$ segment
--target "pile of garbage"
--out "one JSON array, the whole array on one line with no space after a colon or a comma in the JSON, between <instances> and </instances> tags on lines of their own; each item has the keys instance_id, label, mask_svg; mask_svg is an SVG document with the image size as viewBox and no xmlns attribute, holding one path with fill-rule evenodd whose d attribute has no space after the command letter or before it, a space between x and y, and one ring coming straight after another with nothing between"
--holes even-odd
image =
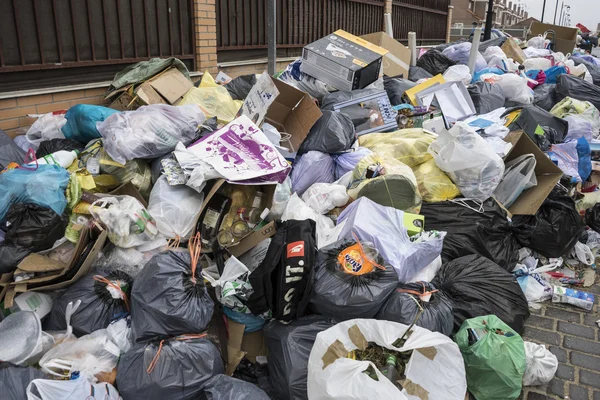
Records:
<instances>
[{"instance_id":1,"label":"pile of garbage","mask_svg":"<svg viewBox=\"0 0 600 400\"><path fill-rule=\"evenodd\" d=\"M538 35L524 44L512 38L475 47L469 42L448 43L411 60L409 50L382 33L358 37L340 30L305 47L303 56L279 73L231 77L206 73L194 86L182 61L157 58L128 67L116 75L107 95L111 106L75 105L68 110L40 115L25 134L12 138L0 130L0 372L3 390L13 399L59 400L100 394L107 399L354 399L377 398L464 399L468 390L477 399L517 399L523 386L548 384L557 369L557 358L543 347L521 339L530 310L549 300L591 310L595 297L584 289L594 284L600 234L600 146L600 60L571 48L570 55L555 51L552 40Z\"/></svg>"}]
</instances>

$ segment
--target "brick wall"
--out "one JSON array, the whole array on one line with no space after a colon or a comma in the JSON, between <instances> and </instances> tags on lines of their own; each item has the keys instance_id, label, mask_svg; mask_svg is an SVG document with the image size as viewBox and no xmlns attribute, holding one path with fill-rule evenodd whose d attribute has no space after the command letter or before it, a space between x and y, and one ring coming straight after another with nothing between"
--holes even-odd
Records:
<instances>
[{"instance_id":1,"label":"brick wall","mask_svg":"<svg viewBox=\"0 0 600 400\"><path fill-rule=\"evenodd\" d=\"M194 0L195 8L195 21L196 59L196 67L198 71L208 71L212 73L217 73L217 52L216 48L217 44L216 29L216 19L215 0Z\"/></svg>"}]
</instances>

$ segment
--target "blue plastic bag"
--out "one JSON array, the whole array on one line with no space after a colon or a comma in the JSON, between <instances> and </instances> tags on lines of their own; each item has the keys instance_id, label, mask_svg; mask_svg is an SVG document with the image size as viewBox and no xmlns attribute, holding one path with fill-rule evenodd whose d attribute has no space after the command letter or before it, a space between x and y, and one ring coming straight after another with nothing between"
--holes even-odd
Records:
<instances>
[{"instance_id":1,"label":"blue plastic bag","mask_svg":"<svg viewBox=\"0 0 600 400\"><path fill-rule=\"evenodd\" d=\"M546 79L545 83L550 84L556 84L558 76L563 74L567 74L567 68L564 66L554 66L544 71L546 75Z\"/></svg>"},{"instance_id":2,"label":"blue plastic bag","mask_svg":"<svg viewBox=\"0 0 600 400\"><path fill-rule=\"evenodd\" d=\"M32 170L18 168L8 171L0 175L0 221L2 221L11 205L15 203L32 203L44 207L50 208L60 216L67 205L67 201L65 195L65 191L69 182L70 176L66 169L56 165L39 165L38 169Z\"/></svg>"},{"instance_id":3,"label":"blue plastic bag","mask_svg":"<svg viewBox=\"0 0 600 400\"><path fill-rule=\"evenodd\" d=\"M244 333L249 333L261 330L265 324L265 320L259 316L256 316L252 314L247 314L235 311L227 307L223 307L223 312L226 316L232 320L241 324L245 325Z\"/></svg>"},{"instance_id":4,"label":"blue plastic bag","mask_svg":"<svg viewBox=\"0 0 600 400\"><path fill-rule=\"evenodd\" d=\"M577 151L579 160L578 163L578 169L579 175L582 181L586 181L591 174L592 169L591 156L591 149L589 143L585 137L580 137L577 141Z\"/></svg>"},{"instance_id":5,"label":"blue plastic bag","mask_svg":"<svg viewBox=\"0 0 600 400\"><path fill-rule=\"evenodd\" d=\"M78 141L86 144L90 141L97 138L102 138L96 127L96 122L102 122L111 115L119 112L119 111L105 107L95 105L79 104L70 108L65 115L67 122L61 129L66 138Z\"/></svg>"},{"instance_id":6,"label":"blue plastic bag","mask_svg":"<svg viewBox=\"0 0 600 400\"><path fill-rule=\"evenodd\" d=\"M485 74L489 74L504 75L505 71L495 67L491 68L485 68L481 70L474 73L472 83L473 83L477 82L481 80L481 76Z\"/></svg>"}]
</instances>

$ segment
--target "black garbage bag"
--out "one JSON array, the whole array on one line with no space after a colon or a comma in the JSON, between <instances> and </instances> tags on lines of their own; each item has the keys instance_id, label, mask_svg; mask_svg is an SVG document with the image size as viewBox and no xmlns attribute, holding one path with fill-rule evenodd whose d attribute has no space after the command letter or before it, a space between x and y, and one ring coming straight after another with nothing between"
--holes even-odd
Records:
<instances>
[{"instance_id":1,"label":"black garbage bag","mask_svg":"<svg viewBox=\"0 0 600 400\"><path fill-rule=\"evenodd\" d=\"M591 102L594 106L600 110L600 87L590 83L573 75L566 74L562 74L557 77L556 96L556 100L559 102L566 97L570 97L578 100Z\"/></svg>"},{"instance_id":2,"label":"black garbage bag","mask_svg":"<svg viewBox=\"0 0 600 400\"><path fill-rule=\"evenodd\" d=\"M433 77L433 75L429 73L429 72L422 68L417 66L410 66L409 71L409 75L408 79L413 82L416 82L422 79L428 79Z\"/></svg>"},{"instance_id":3,"label":"black garbage bag","mask_svg":"<svg viewBox=\"0 0 600 400\"><path fill-rule=\"evenodd\" d=\"M33 379L42 379L46 377L43 372L37 369L29 367L23 367L7 362L0 362L0 397L7 400L27 400L26 388Z\"/></svg>"},{"instance_id":4,"label":"black garbage bag","mask_svg":"<svg viewBox=\"0 0 600 400\"><path fill-rule=\"evenodd\" d=\"M576 244L580 235L584 229L584 225L572 199L561 188L554 188L535 215L518 215L513 217L513 228L515 236L522 247L527 247L547 257L559 257L568 253Z\"/></svg>"},{"instance_id":5,"label":"black garbage bag","mask_svg":"<svg viewBox=\"0 0 600 400\"><path fill-rule=\"evenodd\" d=\"M123 400L167 400L198 399L209 380L214 376L224 372L223 362L219 351L211 341L204 337L198 338L187 335L160 341L155 341L145 344L136 344L126 353L120 357L116 379L116 386Z\"/></svg>"},{"instance_id":6,"label":"black garbage bag","mask_svg":"<svg viewBox=\"0 0 600 400\"><path fill-rule=\"evenodd\" d=\"M446 231L442 253L442 262L448 262L460 257L472 254L476 254L486 257L508 271L512 271L518 260L518 251L520 247L516 239L512 234L511 226L506 213L493 199L487 199L482 206L483 213L479 213L478 205L468 202L470 208L456 202L448 201L433 203L423 203L420 214L425 216L428 230Z\"/></svg>"},{"instance_id":7,"label":"black garbage bag","mask_svg":"<svg viewBox=\"0 0 600 400\"><path fill-rule=\"evenodd\" d=\"M308 360L317 335L319 333L337 324L333 319L317 315L310 315L291 322L290 324L284 324L272 320L264 329L265 343L269 352L268 362L269 374L277 399L294 400L307 399L307 374Z\"/></svg>"},{"instance_id":8,"label":"black garbage bag","mask_svg":"<svg viewBox=\"0 0 600 400\"><path fill-rule=\"evenodd\" d=\"M585 65L592 78L594 84L598 86L600 85L600 67L597 66L581 58L577 57L571 57L570 59L574 62L577 67L581 64Z\"/></svg>"},{"instance_id":9,"label":"black garbage bag","mask_svg":"<svg viewBox=\"0 0 600 400\"><path fill-rule=\"evenodd\" d=\"M499 85L491 84L487 82L480 81L468 86L468 91L478 114L485 114L504 106L505 101L505 96L502 87Z\"/></svg>"},{"instance_id":10,"label":"black garbage bag","mask_svg":"<svg viewBox=\"0 0 600 400\"><path fill-rule=\"evenodd\" d=\"M442 266L431 283L450 299L454 316L454 332L458 331L463 322L467 319L490 314L494 314L520 334L523 333L525 321L529 316L528 304L522 290L513 274L504 270L496 264L488 259L477 255L471 255L458 258Z\"/></svg>"},{"instance_id":11,"label":"black garbage bag","mask_svg":"<svg viewBox=\"0 0 600 400\"><path fill-rule=\"evenodd\" d=\"M249 92L256 83L257 79L255 74L245 75L239 76L233 79L228 83L225 86L231 96L233 100L245 100L249 93Z\"/></svg>"},{"instance_id":12,"label":"black garbage bag","mask_svg":"<svg viewBox=\"0 0 600 400\"><path fill-rule=\"evenodd\" d=\"M52 139L41 142L39 147L36 153L36 158L42 158L45 156L61 150L70 151L77 150L81 151L85 148L85 144L75 140L67 139Z\"/></svg>"},{"instance_id":13,"label":"black garbage bag","mask_svg":"<svg viewBox=\"0 0 600 400\"><path fill-rule=\"evenodd\" d=\"M451 66L458 64L458 63L452 60L445 55L441 52L436 50L429 50L418 59L416 65L424 69L428 72L434 76L440 74L442 74Z\"/></svg>"},{"instance_id":14,"label":"black garbage bag","mask_svg":"<svg viewBox=\"0 0 600 400\"><path fill-rule=\"evenodd\" d=\"M28 248L2 242L0 245L0 274L14 272L21 261L30 254L33 252Z\"/></svg>"},{"instance_id":15,"label":"black garbage bag","mask_svg":"<svg viewBox=\"0 0 600 400\"><path fill-rule=\"evenodd\" d=\"M480 44L478 48L479 52L483 54L489 47L496 46L501 47L507 39L506 37L502 36L500 37L480 42Z\"/></svg>"},{"instance_id":16,"label":"black garbage bag","mask_svg":"<svg viewBox=\"0 0 600 400\"><path fill-rule=\"evenodd\" d=\"M334 106L340 103L357 99L365 96L374 94L381 93L381 90L373 89L357 89L359 90L347 91L337 91L329 94L324 97L320 107L322 112L325 110L330 111L334 111Z\"/></svg>"},{"instance_id":17,"label":"black garbage bag","mask_svg":"<svg viewBox=\"0 0 600 400\"><path fill-rule=\"evenodd\" d=\"M544 110L549 111L558 103L555 99L556 93L556 84L543 84L535 87L534 90L534 105Z\"/></svg>"},{"instance_id":18,"label":"black garbage bag","mask_svg":"<svg viewBox=\"0 0 600 400\"><path fill-rule=\"evenodd\" d=\"M26 154L1 128L0 130L0 170L2 170L8 166L11 162L15 162L19 164L23 164Z\"/></svg>"},{"instance_id":19,"label":"black garbage bag","mask_svg":"<svg viewBox=\"0 0 600 400\"><path fill-rule=\"evenodd\" d=\"M355 127L352 120L343 113L324 110L322 116L311 129L308 135L301 145L298 151L299 155L312 151L317 151L331 154L344 152L350 148L356 139L355 131Z\"/></svg>"},{"instance_id":20,"label":"black garbage bag","mask_svg":"<svg viewBox=\"0 0 600 400\"><path fill-rule=\"evenodd\" d=\"M333 318L337 321L343 321L355 318L374 318L377 313L394 290L398 283L398 277L393 267L387 264L385 260L369 245L364 243L360 244L353 240L341 240L320 249L317 254L314 285L310 300L309 308L312 312Z\"/></svg>"},{"instance_id":21,"label":"black garbage bag","mask_svg":"<svg viewBox=\"0 0 600 400\"><path fill-rule=\"evenodd\" d=\"M6 215L6 227L5 242L27 248L34 252L51 249L55 242L63 237L68 223L68 217L66 213L59 215L51 209L34 204L28 204L16 203L11 205Z\"/></svg>"},{"instance_id":22,"label":"black garbage bag","mask_svg":"<svg viewBox=\"0 0 600 400\"><path fill-rule=\"evenodd\" d=\"M109 273L92 273L85 276L71 286L58 298L53 303L51 312L44 322L44 329L54 331L65 331L67 328L65 316L67 305L71 302L75 303L79 299L82 303L71 317L71 324L74 334L78 337L89 334L99 329L107 328L113 319L128 312L128 298L133 279L124 272L116 270Z\"/></svg>"},{"instance_id":23,"label":"black garbage bag","mask_svg":"<svg viewBox=\"0 0 600 400\"><path fill-rule=\"evenodd\" d=\"M450 336L452 334L454 323L454 318L452 310L452 303L445 293L436 289L431 283L417 282L418 283L399 284L395 291L393 292L378 313L375 319L398 322L407 325L412 325L422 306L423 310L415 325ZM422 301L418 294L433 292L428 301Z\"/></svg>"},{"instance_id":24,"label":"black garbage bag","mask_svg":"<svg viewBox=\"0 0 600 400\"><path fill-rule=\"evenodd\" d=\"M384 77L384 87L387 94L392 105L396 105L405 103L403 96L406 90L416 86L416 83L406 79L394 78L390 78Z\"/></svg>"},{"instance_id":25,"label":"black garbage bag","mask_svg":"<svg viewBox=\"0 0 600 400\"><path fill-rule=\"evenodd\" d=\"M273 319L289 322L304 315L313 283L316 243L316 223L312 220L289 220L282 223L278 228L270 243L265 259L249 276L249 281L254 291L246 303L248 307L256 316L271 309Z\"/></svg>"},{"instance_id":26,"label":"black garbage bag","mask_svg":"<svg viewBox=\"0 0 600 400\"><path fill-rule=\"evenodd\" d=\"M508 127L511 131L522 130L537 144L539 138L536 139L538 127L545 127L553 129L552 133L547 135L547 139L552 143L562 143L568 132L568 122L551 114L547 111L535 105L529 105L527 106L507 109L502 116L503 117L518 109L522 109L520 115Z\"/></svg>"},{"instance_id":27,"label":"black garbage bag","mask_svg":"<svg viewBox=\"0 0 600 400\"><path fill-rule=\"evenodd\" d=\"M600 203L590 208L587 209L585 213L585 223L593 230L600 233Z\"/></svg>"},{"instance_id":28,"label":"black garbage bag","mask_svg":"<svg viewBox=\"0 0 600 400\"><path fill-rule=\"evenodd\" d=\"M192 276L191 257L187 250L176 250L156 254L138 274L131 292L132 337L135 343L145 342L157 338L161 338L190 333L196 333L204 331L208 325L213 315L214 304L209 295L202 276L200 266Z\"/></svg>"},{"instance_id":29,"label":"black garbage bag","mask_svg":"<svg viewBox=\"0 0 600 400\"><path fill-rule=\"evenodd\" d=\"M270 397L261 389L254 384L225 375L219 374L207 381L203 391L197 399L200 400L270 400Z\"/></svg>"}]
</instances>

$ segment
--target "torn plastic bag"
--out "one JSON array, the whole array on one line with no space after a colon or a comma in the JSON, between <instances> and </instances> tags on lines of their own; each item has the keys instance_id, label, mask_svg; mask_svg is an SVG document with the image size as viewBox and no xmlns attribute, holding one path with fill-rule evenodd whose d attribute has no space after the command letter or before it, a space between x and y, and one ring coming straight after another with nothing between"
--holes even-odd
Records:
<instances>
[{"instance_id":1,"label":"torn plastic bag","mask_svg":"<svg viewBox=\"0 0 600 400\"><path fill-rule=\"evenodd\" d=\"M438 291L432 284L423 282L417 282L406 284L400 283L396 289L390 296L378 313L375 319L398 322L406 325L410 325L416 321L416 325L434 332L439 332L449 337L453 330L454 320L451 301L442 291Z\"/></svg>"},{"instance_id":2,"label":"torn plastic bag","mask_svg":"<svg viewBox=\"0 0 600 400\"><path fill-rule=\"evenodd\" d=\"M378 311L395 288L398 283L398 277L393 267L385 261L373 244L344 239L318 250L315 266L315 277L313 289L310 298L309 308L312 312L333 318L338 321L342 321L354 318L374 318Z\"/></svg>"},{"instance_id":3,"label":"torn plastic bag","mask_svg":"<svg viewBox=\"0 0 600 400\"><path fill-rule=\"evenodd\" d=\"M174 106L158 104L141 107L134 111L127 111L111 115L105 121L98 124L97 128L102 136L105 149L112 159L122 164L129 160L140 158L156 158L174 150L178 142L188 143L195 137L198 126L206 119L203 113L196 105Z\"/></svg>"},{"instance_id":4,"label":"torn plastic bag","mask_svg":"<svg viewBox=\"0 0 600 400\"><path fill-rule=\"evenodd\" d=\"M454 65L458 64L458 62L452 60L440 51L434 50L430 50L423 54L417 61L416 66L424 69L433 76L444 73L448 68Z\"/></svg>"},{"instance_id":5,"label":"torn plastic bag","mask_svg":"<svg viewBox=\"0 0 600 400\"><path fill-rule=\"evenodd\" d=\"M485 82L480 81L468 86L469 94L474 104L477 114L486 114L504 106L505 100L505 96L501 86Z\"/></svg>"},{"instance_id":6,"label":"torn plastic bag","mask_svg":"<svg viewBox=\"0 0 600 400\"><path fill-rule=\"evenodd\" d=\"M65 213L58 215L51 209L34 204L13 204L9 209L6 215L6 225L5 244L12 244L30 249L31 253L46 250L52 248L55 242L62 238L68 223L68 215Z\"/></svg>"},{"instance_id":7,"label":"torn plastic bag","mask_svg":"<svg viewBox=\"0 0 600 400\"><path fill-rule=\"evenodd\" d=\"M455 336L455 340L461 351L465 364L468 388L475 398L482 400L514 400L521 394L523 377L526 369L525 349L523 339L513 330L494 315L487 315L465 321L460 330ZM476 334L476 343L472 343L472 331Z\"/></svg>"},{"instance_id":8,"label":"torn plastic bag","mask_svg":"<svg viewBox=\"0 0 600 400\"><path fill-rule=\"evenodd\" d=\"M449 47L445 49L442 53L450 59L454 61L459 64L468 65L472 46L472 43L468 42L464 42ZM475 71L479 71L487 67L487 63L481 54L478 50L475 63Z\"/></svg>"},{"instance_id":9,"label":"torn plastic bag","mask_svg":"<svg viewBox=\"0 0 600 400\"><path fill-rule=\"evenodd\" d=\"M292 193L296 192L301 195L311 186L316 183L333 183L335 180L334 171L335 165L331 155L317 151L310 151L295 160L290 176L292 187Z\"/></svg>"},{"instance_id":10,"label":"torn plastic bag","mask_svg":"<svg viewBox=\"0 0 600 400\"><path fill-rule=\"evenodd\" d=\"M436 202L450 200L460 196L461 192L444 171L439 168L433 159L430 160L423 163L418 166L413 168L418 184L418 188L424 202Z\"/></svg>"},{"instance_id":11,"label":"torn plastic bag","mask_svg":"<svg viewBox=\"0 0 600 400\"><path fill-rule=\"evenodd\" d=\"M397 273L399 281L404 282L410 280L437 258L442 250L444 234L442 233L425 241L413 242L409 237L404 222L404 212L394 208L382 206L366 198L360 198L344 209L338 218L338 225L344 222L343 226L338 238L351 240L355 234L359 240L373 244L384 260L392 266Z\"/></svg>"},{"instance_id":12,"label":"torn plastic bag","mask_svg":"<svg viewBox=\"0 0 600 400\"><path fill-rule=\"evenodd\" d=\"M63 150L69 151L76 150L80 151L84 149L85 145L77 141L69 139L52 139L45 141L41 142L39 147L36 153L36 158L40 159L47 155Z\"/></svg>"},{"instance_id":13,"label":"torn plastic bag","mask_svg":"<svg viewBox=\"0 0 600 400\"><path fill-rule=\"evenodd\" d=\"M94 139L102 137L97 128L97 122L102 122L111 115L120 112L110 108L95 105L83 104L77 104L72 107L66 112L65 117L67 120L66 124L61 129L64 135L68 139L75 140L81 143L85 144Z\"/></svg>"},{"instance_id":14,"label":"torn plastic bag","mask_svg":"<svg viewBox=\"0 0 600 400\"><path fill-rule=\"evenodd\" d=\"M0 130L0 170L2 170L8 166L11 162L15 162L19 164L23 164L26 155L25 151L18 146L1 128Z\"/></svg>"},{"instance_id":15,"label":"torn plastic bag","mask_svg":"<svg viewBox=\"0 0 600 400\"><path fill-rule=\"evenodd\" d=\"M145 342L156 338L160 338L189 333L195 333L202 332L208 325L212 317L214 305L209 295L201 274L201 268L194 267L198 260L192 258L189 252L184 250L176 250L156 254L137 276L131 294L132 335L135 343Z\"/></svg>"},{"instance_id":16,"label":"torn plastic bag","mask_svg":"<svg viewBox=\"0 0 600 400\"><path fill-rule=\"evenodd\" d=\"M539 85L534 88L534 100L533 104L538 107L547 111L551 110L557 102L555 99L556 93L556 84L542 84L544 85Z\"/></svg>"},{"instance_id":17,"label":"torn plastic bag","mask_svg":"<svg viewBox=\"0 0 600 400\"><path fill-rule=\"evenodd\" d=\"M308 363L309 357L317 335L321 332L332 327L337 323L332 319L318 315L309 315L293 321L289 324L283 324L277 321L270 322L264 330L265 343L269 353L268 363L270 379L273 385L277 398L295 400L307 400L307 385Z\"/></svg>"},{"instance_id":18,"label":"torn plastic bag","mask_svg":"<svg viewBox=\"0 0 600 400\"><path fill-rule=\"evenodd\" d=\"M196 191L184 185L173 186L168 183L166 176L161 176L152 189L149 200L148 211L155 221L158 231L167 238L176 238L186 241L189 237L194 227L196 216L200 210L204 199L204 194Z\"/></svg>"},{"instance_id":19,"label":"torn plastic bag","mask_svg":"<svg viewBox=\"0 0 600 400\"><path fill-rule=\"evenodd\" d=\"M523 191L537 185L537 179L535 174L536 160L534 154L525 154L505 163L505 172L502 180L494 192L495 198L506 208L510 207L517 199Z\"/></svg>"},{"instance_id":20,"label":"torn plastic bag","mask_svg":"<svg viewBox=\"0 0 600 400\"><path fill-rule=\"evenodd\" d=\"M222 374L219 374L207 381L202 392L197 399L200 400L270 400L270 397L260 388L257 385Z\"/></svg>"},{"instance_id":21,"label":"torn plastic bag","mask_svg":"<svg viewBox=\"0 0 600 400\"><path fill-rule=\"evenodd\" d=\"M571 141L565 143L553 144L547 154L552 161L560 168L565 175L571 177L572 181L583 182L579 174L578 167L579 161L577 147L577 141Z\"/></svg>"},{"instance_id":22,"label":"torn plastic bag","mask_svg":"<svg viewBox=\"0 0 600 400\"><path fill-rule=\"evenodd\" d=\"M346 187L342 185L321 183L317 183L313 185L303 194L302 199L309 206L319 214L326 214L333 209L337 207L343 207L348 203L349 197L346 192Z\"/></svg>"},{"instance_id":23,"label":"torn plastic bag","mask_svg":"<svg viewBox=\"0 0 600 400\"><path fill-rule=\"evenodd\" d=\"M129 294L133 280L130 276L120 271L114 271L108 274L102 273L91 273L83 277L75 283L68 287L66 291L54 301L51 312L44 322L44 330L67 330L65 315L67 304L81 299L81 304L71 318L71 325L76 336L87 335L97 330L107 328L113 319L125 312L129 312Z\"/></svg>"},{"instance_id":24,"label":"torn plastic bag","mask_svg":"<svg viewBox=\"0 0 600 400\"><path fill-rule=\"evenodd\" d=\"M411 81L416 83L418 81L424 79L428 79L433 77L433 75L423 68L416 66L410 66L408 79Z\"/></svg>"},{"instance_id":25,"label":"torn plastic bag","mask_svg":"<svg viewBox=\"0 0 600 400\"><path fill-rule=\"evenodd\" d=\"M323 115L313 126L298 150L298 154L303 154L312 151L317 151L330 154L335 153L340 153L350 149L356 139L355 128L351 119L341 112L322 110Z\"/></svg>"},{"instance_id":26,"label":"torn plastic bag","mask_svg":"<svg viewBox=\"0 0 600 400\"><path fill-rule=\"evenodd\" d=\"M483 201L490 197L502 179L505 170L503 161L490 146L473 128L462 122L457 122L455 126L448 131L441 132L429 148L429 153L432 154L438 167L449 175L452 180L459 188L464 197Z\"/></svg>"},{"instance_id":27,"label":"torn plastic bag","mask_svg":"<svg viewBox=\"0 0 600 400\"><path fill-rule=\"evenodd\" d=\"M507 271L512 271L518 260L518 251L520 247L516 239L511 233L511 226L506 213L493 198L480 204L470 201L455 199L457 200L434 203L424 203L420 213L425 216L426 225L428 229L442 230L447 232L442 253L442 261L447 262L471 254L478 254L491 260Z\"/></svg>"},{"instance_id":28,"label":"torn plastic bag","mask_svg":"<svg viewBox=\"0 0 600 400\"><path fill-rule=\"evenodd\" d=\"M225 87L229 93L233 100L239 100L244 101L252 88L256 83L257 79L255 74L249 74L236 77L226 84Z\"/></svg>"},{"instance_id":29,"label":"torn plastic bag","mask_svg":"<svg viewBox=\"0 0 600 400\"><path fill-rule=\"evenodd\" d=\"M121 356L116 382L120 393L124 400L144 399L151 400L168 400L197 399L213 376L224 373L224 367L219 351L212 342L202 335L196 335L189 334L159 341L155 341L145 344L136 344L128 352Z\"/></svg>"},{"instance_id":30,"label":"torn plastic bag","mask_svg":"<svg viewBox=\"0 0 600 400\"><path fill-rule=\"evenodd\" d=\"M66 110L62 110L45 114L39 114L29 115L29 117L37 117L37 119L28 130L25 136L30 143L37 149L41 142L44 141L54 139L65 139L65 137L61 130L61 128L65 125L67 121L65 117Z\"/></svg>"},{"instance_id":31,"label":"torn plastic bag","mask_svg":"<svg viewBox=\"0 0 600 400\"><path fill-rule=\"evenodd\" d=\"M243 103L241 100L234 100L225 87L217 84L209 72L204 72L199 88L193 87L186 93L178 104L179 106L186 105L195 105L200 108L207 118L217 117L218 122L222 124L227 124L237 117L236 116Z\"/></svg>"},{"instance_id":32,"label":"torn plastic bag","mask_svg":"<svg viewBox=\"0 0 600 400\"><path fill-rule=\"evenodd\" d=\"M92 384L84 375L75 379L65 380L36 379L32 381L27 388L27 400L45 400L68 399L90 399L95 392L104 400L120 400L121 398L118 391L111 384L103 382Z\"/></svg>"},{"instance_id":33,"label":"torn plastic bag","mask_svg":"<svg viewBox=\"0 0 600 400\"><path fill-rule=\"evenodd\" d=\"M447 82L460 81L466 85L470 85L472 78L469 67L465 65L456 65L451 67L444 72L443 76Z\"/></svg>"},{"instance_id":34,"label":"torn plastic bag","mask_svg":"<svg viewBox=\"0 0 600 400\"><path fill-rule=\"evenodd\" d=\"M425 162L431 159L432 155L427 152L428 148L436 140L436 135L421 128L414 128L410 129L402 129L394 132L384 133L374 133L363 135L359 137L359 145L367 148L379 155L394 158L412 168Z\"/></svg>"},{"instance_id":35,"label":"torn plastic bag","mask_svg":"<svg viewBox=\"0 0 600 400\"><path fill-rule=\"evenodd\" d=\"M454 400L463 400L467 389L464 363L458 347L451 339L437 332L433 332L417 326L413 326L404 346L398 348L393 345L398 339L402 338L409 327L396 322L361 319L357 319L341 323L318 334L309 359L308 374L308 397L312 400L337 399L363 399L367 398L405 400L419 398ZM406 379L401 382L405 390L401 391L382 374L372 362L355 360L347 358L347 354L365 342L373 342L382 347L401 352L414 350L405 370ZM378 381L363 372L370 367L376 372Z\"/></svg>"},{"instance_id":36,"label":"torn plastic bag","mask_svg":"<svg viewBox=\"0 0 600 400\"><path fill-rule=\"evenodd\" d=\"M40 379L44 378L44 374L40 370L29 367L21 367L8 362L0 362L0 393L8 400L27 400L26 390L31 381L35 379Z\"/></svg>"},{"instance_id":37,"label":"torn plastic bag","mask_svg":"<svg viewBox=\"0 0 600 400\"><path fill-rule=\"evenodd\" d=\"M352 173L348 194L351 198L356 199L366 197L375 202L384 206L393 207L408 212L418 213L422 200L418 190L416 177L410 167L395 159L387 156L374 153L365 157L358 162Z\"/></svg>"},{"instance_id":38,"label":"torn plastic bag","mask_svg":"<svg viewBox=\"0 0 600 400\"><path fill-rule=\"evenodd\" d=\"M410 89L417 85L413 82L407 79L395 78L390 78L384 75L384 87L390 101L391 105L397 105L405 103L403 97L405 92Z\"/></svg>"},{"instance_id":39,"label":"torn plastic bag","mask_svg":"<svg viewBox=\"0 0 600 400\"><path fill-rule=\"evenodd\" d=\"M372 154L373 152L366 148L362 147L358 147L350 151L339 154L332 156L335 163L335 179L337 180L347 173L351 171L355 168L359 161L363 159L364 157Z\"/></svg>"},{"instance_id":40,"label":"torn plastic bag","mask_svg":"<svg viewBox=\"0 0 600 400\"><path fill-rule=\"evenodd\" d=\"M3 221L10 206L14 203L31 203L52 209L57 215L62 215L66 207L67 203L65 195L65 191L69 182L70 176L67 170L57 165L40 165L35 169L27 169L19 168L7 171L0 175L0 214L0 221Z\"/></svg>"},{"instance_id":41,"label":"torn plastic bag","mask_svg":"<svg viewBox=\"0 0 600 400\"><path fill-rule=\"evenodd\" d=\"M523 379L523 386L531 386L546 385L553 379L558 367L558 361L556 356L552 353L543 345L525 341L524 343L526 360L526 367Z\"/></svg>"},{"instance_id":42,"label":"torn plastic bag","mask_svg":"<svg viewBox=\"0 0 600 400\"><path fill-rule=\"evenodd\" d=\"M568 253L575 245L584 227L574 202L567 193L556 187L544 202L536 214L532 216L518 215L513 217L513 227L514 234L522 247L527 247L547 257L556 258Z\"/></svg>"},{"instance_id":43,"label":"torn plastic bag","mask_svg":"<svg viewBox=\"0 0 600 400\"><path fill-rule=\"evenodd\" d=\"M557 80L556 92L557 94L556 98L558 101L562 100L566 97L570 97L578 100L587 101L593 104L596 108L600 110L600 86L594 85L572 75L564 74L558 77Z\"/></svg>"},{"instance_id":44,"label":"torn plastic bag","mask_svg":"<svg viewBox=\"0 0 600 400\"><path fill-rule=\"evenodd\" d=\"M315 231L316 225L314 220L289 220L282 223L278 228L270 243L265 259L249 276L249 281L254 291L247 302L247 306L253 314L258 315L271 310L273 319L283 321L287 323L304 315L313 283L316 243Z\"/></svg>"},{"instance_id":45,"label":"torn plastic bag","mask_svg":"<svg viewBox=\"0 0 600 400\"><path fill-rule=\"evenodd\" d=\"M491 260L478 255L470 255L455 259L443 265L431 283L450 298L453 306L454 326L455 331L459 329L465 320L472 318L490 314L494 314L520 334L523 333L525 320L530 316L527 301L514 275L504 270Z\"/></svg>"}]
</instances>

